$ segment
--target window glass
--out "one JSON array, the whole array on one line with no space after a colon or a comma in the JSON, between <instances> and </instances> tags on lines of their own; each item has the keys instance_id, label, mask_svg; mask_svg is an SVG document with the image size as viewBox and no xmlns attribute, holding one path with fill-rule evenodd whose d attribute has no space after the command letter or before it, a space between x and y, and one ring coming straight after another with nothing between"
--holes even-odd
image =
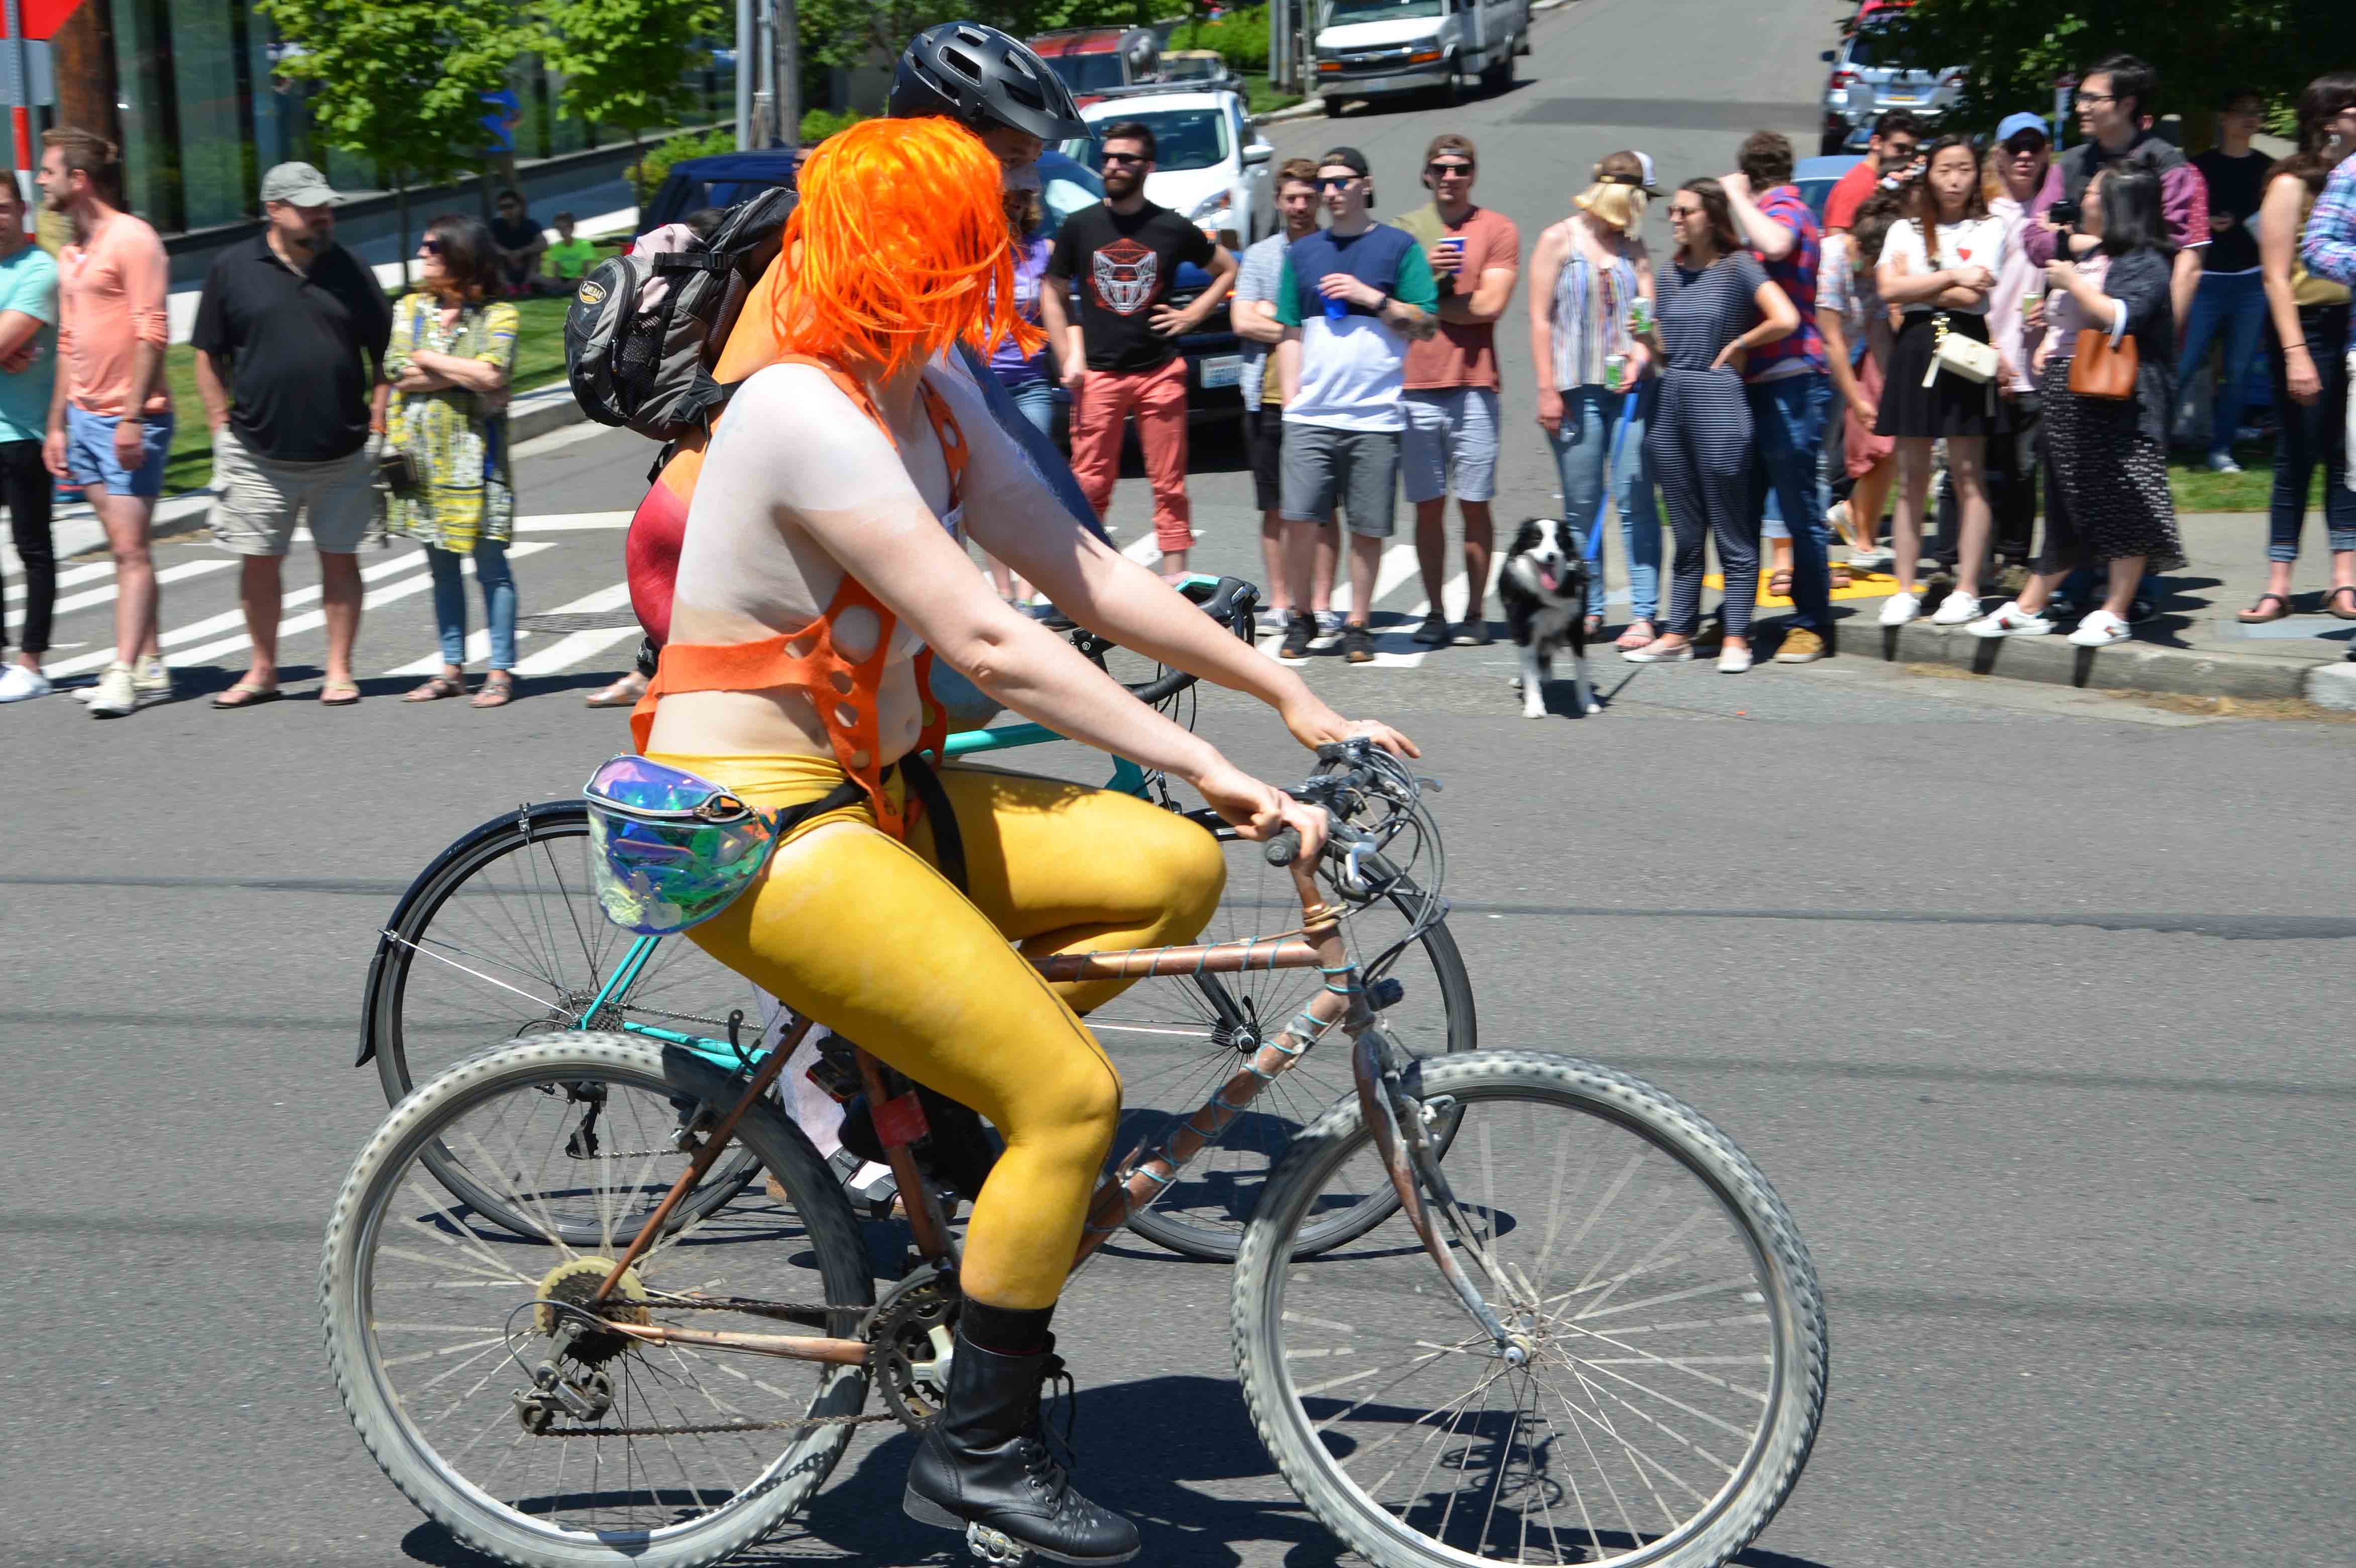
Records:
<instances>
[{"instance_id":1,"label":"window glass","mask_svg":"<svg viewBox=\"0 0 2356 1568\"><path fill-rule=\"evenodd\" d=\"M1218 109L1188 109L1120 113L1114 119L1141 123L1153 132L1156 142L1156 167L1167 171L1196 170L1216 166L1232 156L1233 138L1229 119ZM1099 137L1113 120L1100 120L1096 126Z\"/></svg>"},{"instance_id":2,"label":"window glass","mask_svg":"<svg viewBox=\"0 0 2356 1568\"><path fill-rule=\"evenodd\" d=\"M260 208L255 172L247 167L252 150L245 136L235 22L230 7L217 0L172 0L169 9L170 68L175 78L183 199L182 226L192 230L233 223L255 215Z\"/></svg>"}]
</instances>

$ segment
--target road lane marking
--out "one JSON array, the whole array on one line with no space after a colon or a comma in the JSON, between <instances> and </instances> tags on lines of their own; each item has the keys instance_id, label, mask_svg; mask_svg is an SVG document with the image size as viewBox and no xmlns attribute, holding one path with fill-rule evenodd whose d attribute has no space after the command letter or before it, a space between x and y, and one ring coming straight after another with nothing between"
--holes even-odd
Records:
<instances>
[{"instance_id":1,"label":"road lane marking","mask_svg":"<svg viewBox=\"0 0 2356 1568\"><path fill-rule=\"evenodd\" d=\"M110 576L113 571L112 562L61 569L56 575L56 587L61 590ZM26 599L28 596L28 585L22 581L9 583L5 590L5 601L13 603Z\"/></svg>"},{"instance_id":2,"label":"road lane marking","mask_svg":"<svg viewBox=\"0 0 2356 1568\"><path fill-rule=\"evenodd\" d=\"M193 561L155 572L155 582L161 586L222 571L238 564L236 557ZM62 616L76 610L114 601L118 596L118 585L110 584L104 586L59 597L54 607L54 615ZM11 599L21 596L13 589L10 595Z\"/></svg>"}]
</instances>

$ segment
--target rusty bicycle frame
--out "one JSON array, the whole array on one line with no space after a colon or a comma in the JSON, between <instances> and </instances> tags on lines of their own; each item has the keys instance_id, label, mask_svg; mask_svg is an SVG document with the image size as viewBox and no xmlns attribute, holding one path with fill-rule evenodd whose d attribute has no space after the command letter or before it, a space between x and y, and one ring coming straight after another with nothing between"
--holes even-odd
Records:
<instances>
[{"instance_id":1,"label":"rusty bicycle frame","mask_svg":"<svg viewBox=\"0 0 2356 1568\"><path fill-rule=\"evenodd\" d=\"M1441 1176L1423 1109L1400 1085L1403 1058L1380 1026L1340 932L1341 909L1325 902L1314 878L1315 857L1294 855L1289 866L1303 908L1301 929L1284 935L1210 944L1078 953L1033 961L1043 978L1061 982L1316 968L1325 975L1324 988L1218 1088L1205 1104L1153 1143L1141 1143L1097 1188L1072 1267L1076 1271L1139 1209L1155 1202L1195 1155L1218 1138L1263 1090L1338 1025L1351 1040L1358 1101L1384 1165L1410 1224L1461 1303L1511 1363L1524 1355L1463 1269L1433 1220L1433 1208L1496 1286L1513 1294ZM930 1262L953 1257L947 1215L917 1167L910 1144L923 1125L912 1094L887 1100L880 1065L861 1050L862 1076L920 1256ZM755 1070L741 1097L715 1123L683 1172L616 1260L588 1307L594 1312L660 1234L669 1214L712 1167L748 1109L766 1093L813 1025L800 1019ZM867 1339L694 1330L605 1317L601 1329L651 1345L669 1343L844 1366L864 1365L871 1348ZM1359 837L1336 819L1329 844Z\"/></svg>"}]
</instances>

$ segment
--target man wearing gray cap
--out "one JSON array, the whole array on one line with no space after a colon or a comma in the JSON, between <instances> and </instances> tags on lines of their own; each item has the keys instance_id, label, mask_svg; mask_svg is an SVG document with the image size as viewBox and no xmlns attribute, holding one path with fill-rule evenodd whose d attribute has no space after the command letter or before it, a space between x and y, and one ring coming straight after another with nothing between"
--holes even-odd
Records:
<instances>
[{"instance_id":1,"label":"man wearing gray cap","mask_svg":"<svg viewBox=\"0 0 2356 1568\"><path fill-rule=\"evenodd\" d=\"M241 557L241 600L252 645L251 668L212 704L224 710L248 707L277 698L281 566L299 519L308 524L320 557L327 642L326 679L317 698L325 705L348 705L360 700L350 665L363 590L355 552L374 517L369 403L391 333L391 308L372 274L334 239L336 193L314 166L290 162L273 167L262 179L263 231L217 257L204 286L192 335L197 379L213 434L216 499L210 525L217 544Z\"/></svg>"}]
</instances>

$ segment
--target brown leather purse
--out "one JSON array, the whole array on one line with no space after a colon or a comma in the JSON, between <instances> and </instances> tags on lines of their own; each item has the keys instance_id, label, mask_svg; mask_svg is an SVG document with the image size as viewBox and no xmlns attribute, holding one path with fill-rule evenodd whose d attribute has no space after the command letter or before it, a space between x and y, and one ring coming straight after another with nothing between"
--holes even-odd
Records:
<instances>
[{"instance_id":1,"label":"brown leather purse","mask_svg":"<svg viewBox=\"0 0 2356 1568\"><path fill-rule=\"evenodd\" d=\"M2079 331L2068 381L2069 392L2076 395L2116 401L2131 400L2135 394L2140 360L2136 340L2132 335L2122 336L2115 347L2108 331L2089 327Z\"/></svg>"}]
</instances>

